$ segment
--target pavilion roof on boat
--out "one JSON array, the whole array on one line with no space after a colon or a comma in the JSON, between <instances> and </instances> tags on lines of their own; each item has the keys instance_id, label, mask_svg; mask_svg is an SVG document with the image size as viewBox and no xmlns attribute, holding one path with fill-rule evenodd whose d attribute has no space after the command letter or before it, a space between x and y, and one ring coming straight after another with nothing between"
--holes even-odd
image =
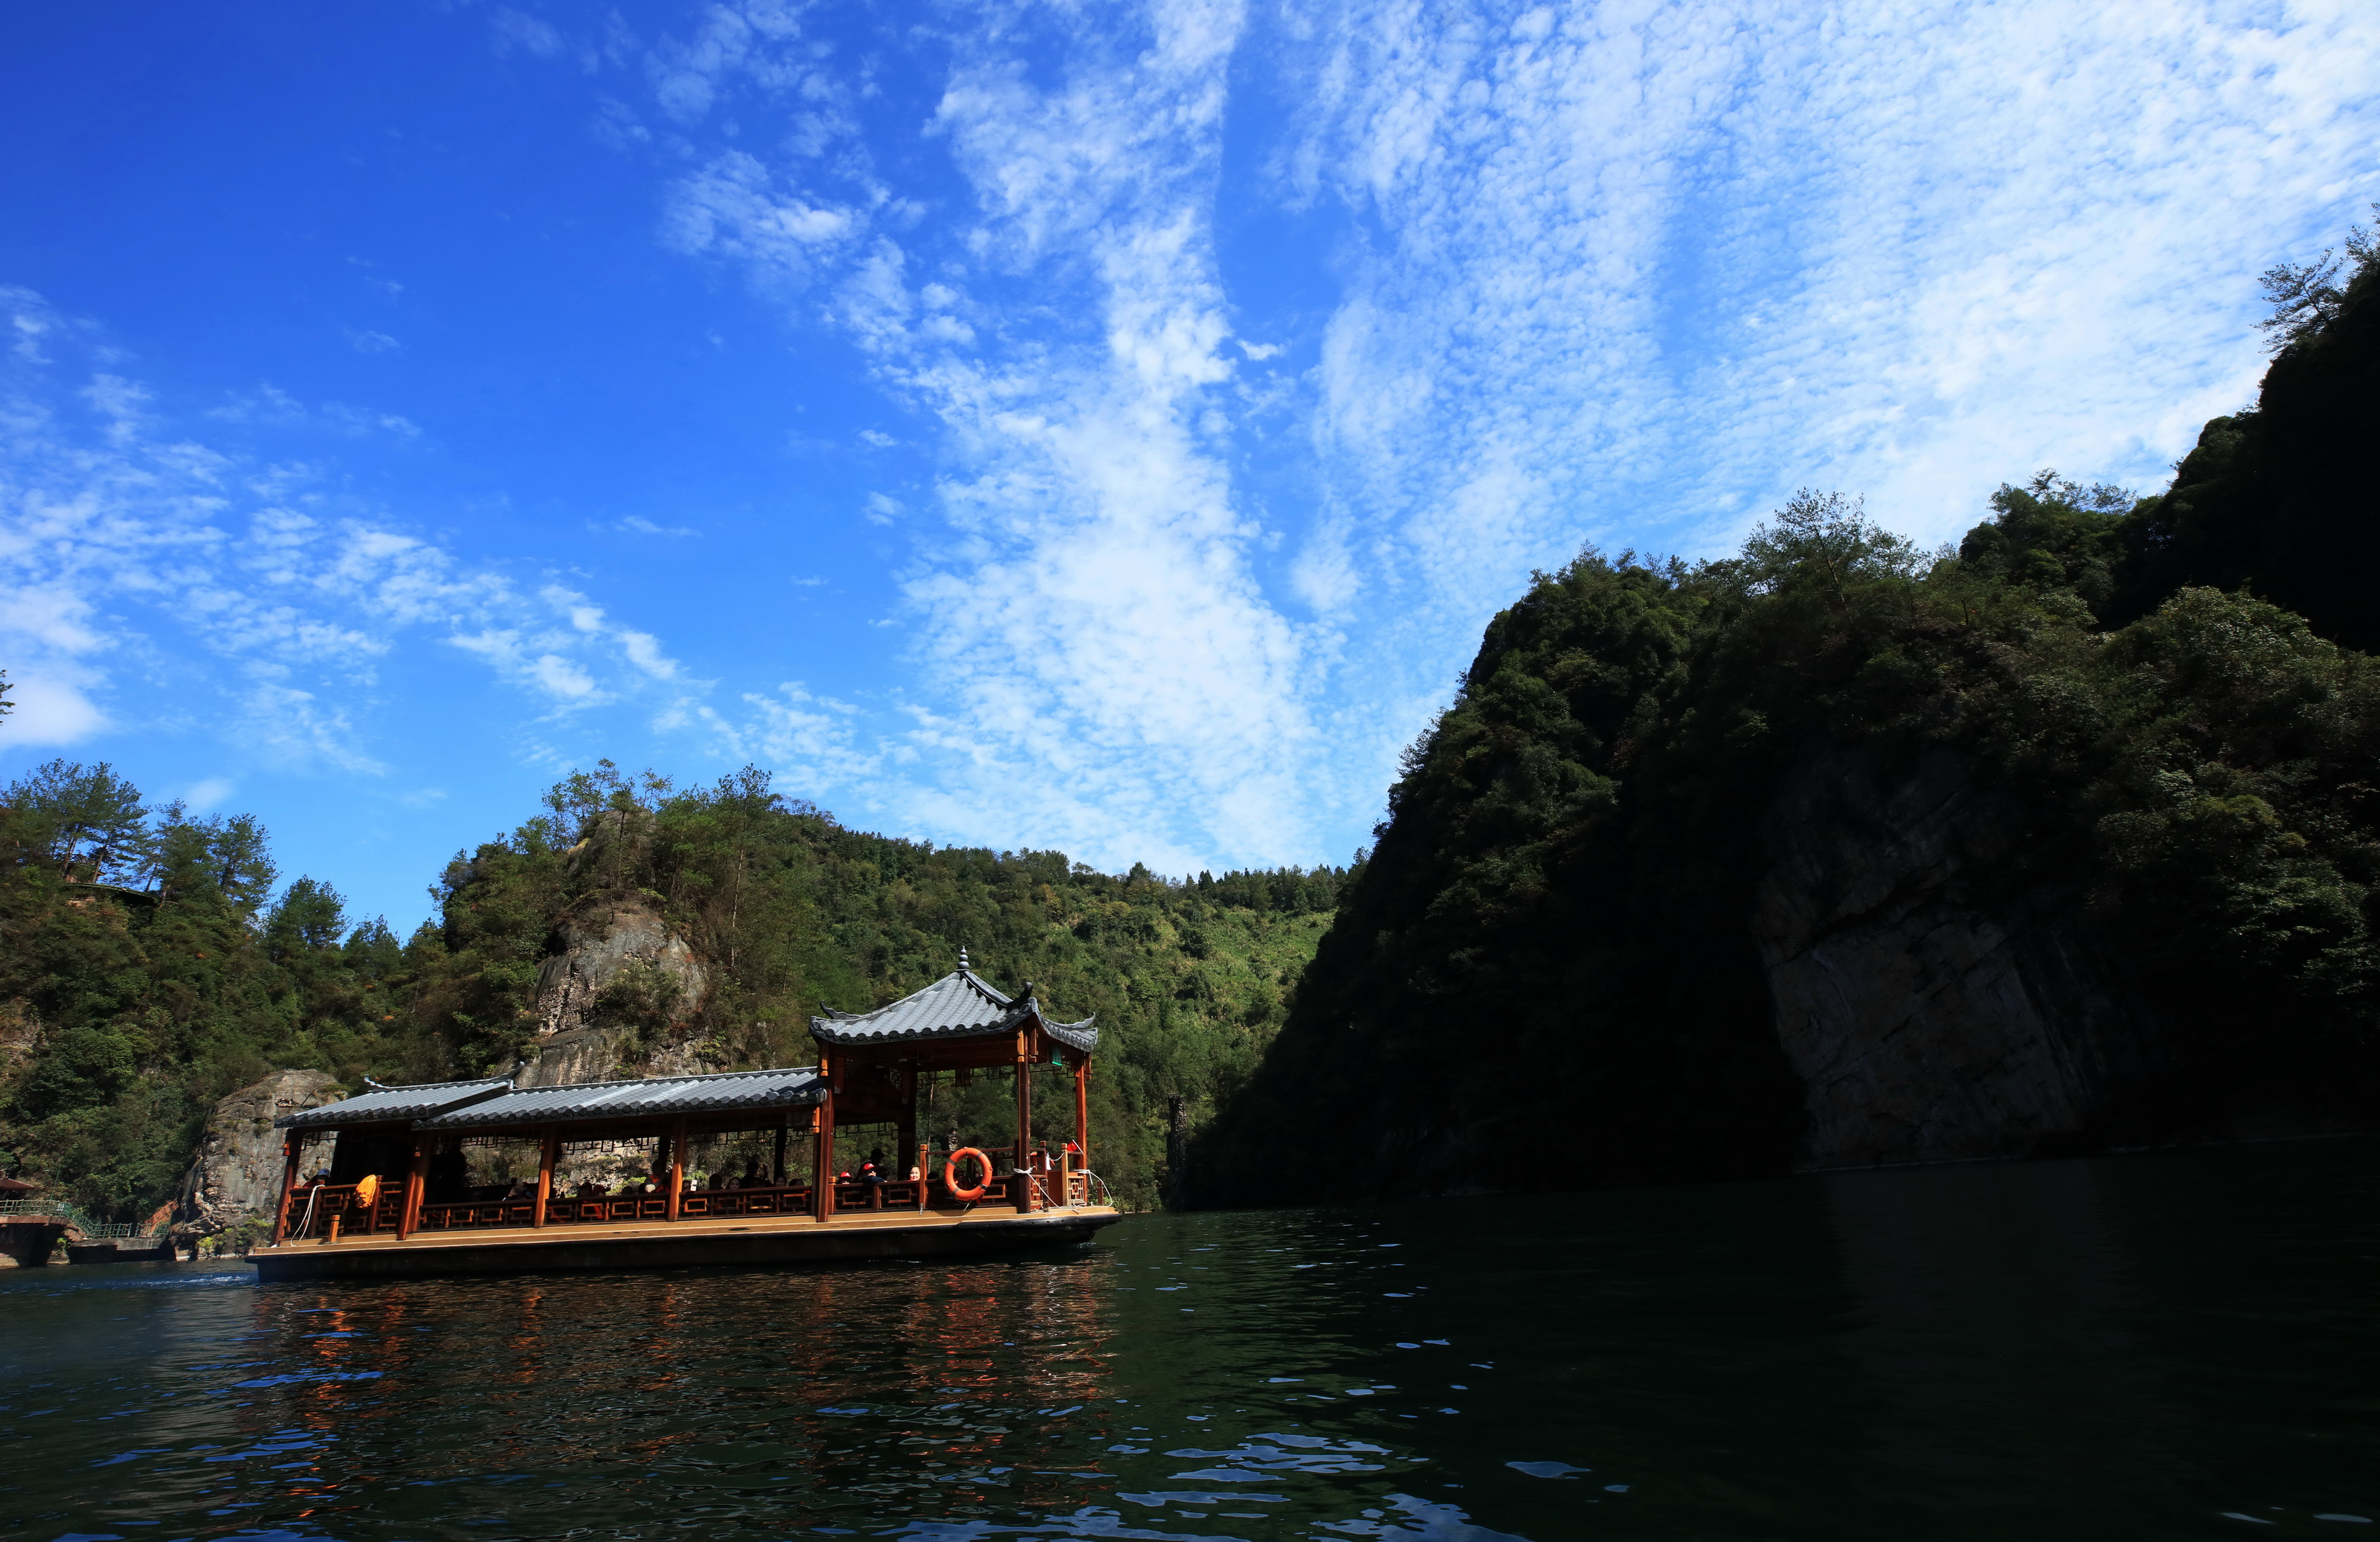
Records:
<instances>
[{"instance_id":1,"label":"pavilion roof on boat","mask_svg":"<svg viewBox=\"0 0 2380 1542\"><path fill-rule=\"evenodd\" d=\"M1092 1016L1066 1024L1050 1020L1027 983L1015 998L1000 991L973 972L963 960L960 968L911 995L866 1014L833 1011L810 1019L813 1037L822 1045L877 1051L925 1045L928 1041L976 1040L1001 1047L1013 1044L1020 1033L1047 1039L1084 1056L1096 1050L1098 1035ZM929 1051L919 1059L937 1064L953 1064L979 1057ZM996 1064L1012 1058L1003 1047L985 1060Z\"/></svg>"},{"instance_id":2,"label":"pavilion roof on boat","mask_svg":"<svg viewBox=\"0 0 2380 1542\"><path fill-rule=\"evenodd\" d=\"M746 1116L777 1110L809 1109L825 1100L827 1088L815 1068L801 1067L506 1089L494 1098L474 1100L419 1120L415 1128L439 1132L593 1123L622 1124L648 1119L679 1119L696 1115L732 1115L730 1123L749 1123Z\"/></svg>"},{"instance_id":3,"label":"pavilion roof on boat","mask_svg":"<svg viewBox=\"0 0 2380 1542\"><path fill-rule=\"evenodd\" d=\"M455 1082L405 1086L370 1084L372 1089L358 1097L281 1116L274 1121L277 1127L309 1130L363 1124L411 1122L505 1093L513 1087L510 1077L486 1077Z\"/></svg>"}]
</instances>

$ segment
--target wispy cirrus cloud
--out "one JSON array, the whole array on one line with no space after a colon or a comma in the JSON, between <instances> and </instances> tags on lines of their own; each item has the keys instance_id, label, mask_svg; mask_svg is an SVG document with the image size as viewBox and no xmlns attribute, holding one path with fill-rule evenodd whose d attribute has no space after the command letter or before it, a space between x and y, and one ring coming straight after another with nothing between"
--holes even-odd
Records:
<instances>
[{"instance_id":1,"label":"wispy cirrus cloud","mask_svg":"<svg viewBox=\"0 0 2380 1542\"><path fill-rule=\"evenodd\" d=\"M637 55L643 91L609 101L603 131L664 178L662 243L740 274L798 330L834 333L912 423L862 443L912 450L915 479L865 497L860 517L916 542L899 575L913 677L890 720L774 696L719 743L788 747L813 732L852 768L849 795L952 834L1067 845L1108 861L1311 860L1362 828L1399 745L1442 702L1488 613L1586 540L1715 552L1795 485L1836 485L1928 540L1972 522L1992 485L2044 466L2153 484L2204 418L2243 398L2262 363L2247 328L2256 271L2320 244L2372 191L2380 20L2330 0L2120 0L2087 13L2037 0L1998 6L1538 6L1524 0L1301 0L1253 14L1228 0L1039 7L944 6L897 32L827 10L711 5Z\"/></svg>"},{"instance_id":2,"label":"wispy cirrus cloud","mask_svg":"<svg viewBox=\"0 0 2380 1542\"><path fill-rule=\"evenodd\" d=\"M7 723L11 743L72 745L109 728L111 698L136 686L150 697L139 710L146 722L219 735L262 761L375 773L382 770L367 712L384 664L402 648L428 646L481 661L548 715L689 685L652 634L617 625L574 590L551 584L529 589L344 496L322 467L261 461L188 435L133 378L88 367L90 326L58 315L36 295L18 288L0 296L18 335L53 344L52 352L20 350L0 369L0 555L12 579L0 600L0 628L23 707ZM357 421L376 431L409 433L410 423L335 405L310 407L270 387L195 419L200 424L264 422L345 433Z\"/></svg>"},{"instance_id":3,"label":"wispy cirrus cloud","mask_svg":"<svg viewBox=\"0 0 2380 1542\"><path fill-rule=\"evenodd\" d=\"M1099 7L1022 40L991 26L963 37L929 133L947 146L969 206L952 226L913 232L889 192L864 185L816 192L804 156L772 166L732 150L678 183L664 237L681 249L740 263L757 286L818 308L867 355L887 389L941 425L947 470L935 487L944 528L905 576L905 621L925 681L888 739L903 779L876 788L905 815L946 831L976 830L995 810L1005 838L1173 863L1257 858L1298 843L1317 735L1303 699L1311 674L1297 628L1266 600L1252 560L1263 534L1234 498L1220 391L1232 378L1228 306L1218 276L1212 217L1228 67L1244 18L1236 4L1182 4L1153 8ZM871 495L868 517L891 522L903 505ZM816 726L816 717L778 709L781 724ZM1026 305L1044 324L1013 324Z\"/></svg>"},{"instance_id":4,"label":"wispy cirrus cloud","mask_svg":"<svg viewBox=\"0 0 2380 1542\"><path fill-rule=\"evenodd\" d=\"M1353 214L1348 285L1322 332L1313 424L1331 502L1316 540L1317 598L1343 604L1368 584L1424 600L1408 622L1463 633L1533 565L1554 562L1586 538L1712 550L1796 484L1860 490L1890 522L1937 539L1972 523L1989 487L2044 464L2152 482L2201 420L2243 398L2262 364L2241 324L2257 270L2316 236L2369 181L2380 20L2362 7L2141 2L2080 11L2047 4L1985 6L1349 6L1322 8L1281 65L1285 79L1312 87L1273 164L1289 197L1334 202Z\"/></svg>"}]
</instances>

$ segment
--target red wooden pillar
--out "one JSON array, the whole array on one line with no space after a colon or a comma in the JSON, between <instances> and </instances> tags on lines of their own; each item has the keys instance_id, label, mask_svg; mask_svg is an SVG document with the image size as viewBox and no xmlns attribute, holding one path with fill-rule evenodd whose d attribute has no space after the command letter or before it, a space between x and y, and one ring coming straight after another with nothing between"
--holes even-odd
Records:
<instances>
[{"instance_id":1,"label":"red wooden pillar","mask_svg":"<svg viewBox=\"0 0 2380 1542\"><path fill-rule=\"evenodd\" d=\"M541 1227L546 1225L555 1168L558 1164L561 1145L557 1130L550 1125L542 1134L540 1145L540 1166L533 1218L533 1226Z\"/></svg>"},{"instance_id":2,"label":"red wooden pillar","mask_svg":"<svg viewBox=\"0 0 2380 1542\"><path fill-rule=\"evenodd\" d=\"M399 1241L407 1240L419 1225L431 1150L431 1137L425 1135L416 1136L411 1160L408 1168L405 1196L400 1216Z\"/></svg>"},{"instance_id":3,"label":"red wooden pillar","mask_svg":"<svg viewBox=\"0 0 2380 1542\"><path fill-rule=\"evenodd\" d=\"M1077 1160L1083 1170L1089 1171L1087 1100L1087 1081L1089 1059L1087 1054L1076 1062L1074 1075L1076 1125L1076 1144L1079 1153Z\"/></svg>"},{"instance_id":4,"label":"red wooden pillar","mask_svg":"<svg viewBox=\"0 0 2380 1542\"><path fill-rule=\"evenodd\" d=\"M285 1173L272 1242L276 1247L285 1240L289 1209L296 1187L303 1136L293 1131L285 1140Z\"/></svg>"},{"instance_id":5,"label":"red wooden pillar","mask_svg":"<svg viewBox=\"0 0 2380 1542\"><path fill-rule=\"evenodd\" d=\"M1015 1208L1027 1214L1036 1208L1036 1182L1030 1171L1032 1037L1028 1028L1020 1030L1017 1036L1015 1067L1015 1137L1013 1184L1015 1188Z\"/></svg>"},{"instance_id":6,"label":"red wooden pillar","mask_svg":"<svg viewBox=\"0 0 2380 1542\"><path fill-rule=\"evenodd\" d=\"M897 1157L916 1147L922 1077L917 1062L913 1061L905 1068L907 1085L903 1114L898 1123L893 1160L897 1167ZM918 1167L921 1195L923 1184L924 1170L921 1162Z\"/></svg>"},{"instance_id":7,"label":"red wooden pillar","mask_svg":"<svg viewBox=\"0 0 2380 1542\"><path fill-rule=\"evenodd\" d=\"M818 1109L817 1133L814 1138L812 1214L819 1222L831 1220L833 1212L834 1175L832 1158L834 1119L833 1085L830 1077L829 1057L822 1050L818 1072L825 1087L823 1098Z\"/></svg>"},{"instance_id":8,"label":"red wooden pillar","mask_svg":"<svg viewBox=\"0 0 2380 1542\"><path fill-rule=\"evenodd\" d=\"M680 1219L682 1196L687 1150L686 1121L683 1118L673 1121L670 1132L671 1148L666 1219L674 1222Z\"/></svg>"}]
</instances>

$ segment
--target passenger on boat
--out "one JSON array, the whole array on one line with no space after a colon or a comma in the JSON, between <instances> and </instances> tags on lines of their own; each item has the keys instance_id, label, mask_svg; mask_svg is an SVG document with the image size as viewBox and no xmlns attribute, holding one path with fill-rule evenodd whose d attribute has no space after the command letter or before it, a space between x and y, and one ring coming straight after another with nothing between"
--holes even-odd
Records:
<instances>
[{"instance_id":1,"label":"passenger on boat","mask_svg":"<svg viewBox=\"0 0 2380 1542\"><path fill-rule=\"evenodd\" d=\"M758 1159L749 1159L747 1163L744 1173L737 1185L743 1188L757 1188L768 1186L766 1179L760 1174Z\"/></svg>"}]
</instances>

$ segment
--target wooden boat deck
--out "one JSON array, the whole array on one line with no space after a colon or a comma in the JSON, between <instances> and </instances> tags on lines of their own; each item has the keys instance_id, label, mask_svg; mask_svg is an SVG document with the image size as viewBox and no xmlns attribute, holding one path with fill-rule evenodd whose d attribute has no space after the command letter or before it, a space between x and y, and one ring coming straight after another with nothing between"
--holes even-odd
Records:
<instances>
[{"instance_id":1,"label":"wooden boat deck","mask_svg":"<svg viewBox=\"0 0 2380 1542\"><path fill-rule=\"evenodd\" d=\"M387 1232L293 1240L249 1255L262 1281L331 1278L382 1278L715 1265L759 1265L950 1256L1078 1243L1123 1216L1111 1208L1088 1206L1021 1213L1004 1207L959 1209L845 1211L822 1223L808 1216L701 1217L543 1227L506 1226L416 1232L404 1240Z\"/></svg>"}]
</instances>

